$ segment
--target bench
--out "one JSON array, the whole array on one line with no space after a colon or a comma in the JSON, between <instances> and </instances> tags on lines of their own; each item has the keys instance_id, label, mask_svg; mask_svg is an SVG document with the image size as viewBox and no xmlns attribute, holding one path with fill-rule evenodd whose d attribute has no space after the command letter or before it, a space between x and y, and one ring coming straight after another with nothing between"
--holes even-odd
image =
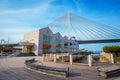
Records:
<instances>
[{"instance_id":1,"label":"bench","mask_svg":"<svg viewBox=\"0 0 120 80\"><path fill-rule=\"evenodd\" d=\"M34 63L35 61L34 57L33 59L25 60L25 63Z\"/></svg>"},{"instance_id":2,"label":"bench","mask_svg":"<svg viewBox=\"0 0 120 80\"><path fill-rule=\"evenodd\" d=\"M103 77L106 78L111 77L115 75L119 75L120 77L120 66L114 65L112 66L111 66L103 68L104 67L98 68L98 75Z\"/></svg>"},{"instance_id":3,"label":"bench","mask_svg":"<svg viewBox=\"0 0 120 80\"><path fill-rule=\"evenodd\" d=\"M42 65L34 64L35 60L34 62L35 58L34 60L29 60L31 61L27 60L25 62L26 66L31 69L37 70L41 72L44 72L44 74L53 75L57 76L55 75L60 76L68 77L69 75L69 67L65 68L64 68L50 67Z\"/></svg>"}]
</instances>

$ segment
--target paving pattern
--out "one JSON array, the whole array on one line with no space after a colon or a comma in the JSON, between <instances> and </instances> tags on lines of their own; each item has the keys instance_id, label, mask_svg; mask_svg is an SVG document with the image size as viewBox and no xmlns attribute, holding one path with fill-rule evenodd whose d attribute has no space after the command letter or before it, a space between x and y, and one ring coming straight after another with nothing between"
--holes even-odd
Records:
<instances>
[{"instance_id":1,"label":"paving pattern","mask_svg":"<svg viewBox=\"0 0 120 80\"><path fill-rule=\"evenodd\" d=\"M9 57L5 58L0 58L0 80L106 80L100 77L96 75L98 74L97 73L96 66L100 64L95 64L95 67L82 66L78 64L76 65L70 65L66 63L67 64L63 63L58 63L48 62L44 62L43 65L51 66L60 67L70 67L70 77L68 78L53 76L42 74L35 71L30 70L25 67L24 62L27 59L36 58L37 60L41 60L41 58L39 57L12 57L8 58ZM120 80L120 77L115 77L113 78L106 79L109 80ZM100 65L102 65L101 63ZM108 63L107 65L109 65Z\"/></svg>"}]
</instances>

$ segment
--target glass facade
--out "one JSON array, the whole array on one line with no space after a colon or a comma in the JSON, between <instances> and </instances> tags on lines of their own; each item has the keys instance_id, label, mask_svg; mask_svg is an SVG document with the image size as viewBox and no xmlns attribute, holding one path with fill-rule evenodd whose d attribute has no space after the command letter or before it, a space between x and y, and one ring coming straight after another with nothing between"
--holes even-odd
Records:
<instances>
[{"instance_id":1,"label":"glass facade","mask_svg":"<svg viewBox=\"0 0 120 80\"><path fill-rule=\"evenodd\" d=\"M43 38L43 43L46 44L51 44L52 38L51 36L44 35Z\"/></svg>"},{"instance_id":2,"label":"glass facade","mask_svg":"<svg viewBox=\"0 0 120 80\"><path fill-rule=\"evenodd\" d=\"M61 40L60 39L56 39L56 52L61 52L61 46L62 48L61 44Z\"/></svg>"},{"instance_id":3,"label":"glass facade","mask_svg":"<svg viewBox=\"0 0 120 80\"><path fill-rule=\"evenodd\" d=\"M56 39L56 45L60 45L61 43L62 42L58 39Z\"/></svg>"}]
</instances>

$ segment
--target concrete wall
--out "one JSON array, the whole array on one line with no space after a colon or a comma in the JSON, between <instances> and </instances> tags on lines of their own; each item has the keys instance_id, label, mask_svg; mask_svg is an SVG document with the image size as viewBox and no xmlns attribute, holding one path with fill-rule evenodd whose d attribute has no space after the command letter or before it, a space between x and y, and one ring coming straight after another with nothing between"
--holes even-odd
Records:
<instances>
[{"instance_id":1,"label":"concrete wall","mask_svg":"<svg viewBox=\"0 0 120 80\"><path fill-rule=\"evenodd\" d=\"M109 53L104 53L104 52L100 54L100 62L111 62L111 54Z\"/></svg>"},{"instance_id":2,"label":"concrete wall","mask_svg":"<svg viewBox=\"0 0 120 80\"><path fill-rule=\"evenodd\" d=\"M39 31L41 30L35 30L37 31L33 31L28 33L24 35L24 40L25 42L29 42L34 43L34 46L32 48L32 52L33 52L37 55L38 55L38 51L39 47L38 42L39 44Z\"/></svg>"}]
</instances>

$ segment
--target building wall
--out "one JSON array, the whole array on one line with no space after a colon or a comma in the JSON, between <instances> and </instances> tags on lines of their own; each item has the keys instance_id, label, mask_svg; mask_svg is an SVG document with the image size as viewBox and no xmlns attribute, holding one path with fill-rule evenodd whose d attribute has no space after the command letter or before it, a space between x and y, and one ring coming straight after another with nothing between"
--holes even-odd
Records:
<instances>
[{"instance_id":1,"label":"building wall","mask_svg":"<svg viewBox=\"0 0 120 80\"><path fill-rule=\"evenodd\" d=\"M28 33L24 35L24 40L25 42L29 42L34 43L34 46L32 48L32 52L33 52L37 55L38 55L38 51L39 47L38 42L39 44L39 34L40 30L35 30L37 31L33 31Z\"/></svg>"},{"instance_id":2,"label":"building wall","mask_svg":"<svg viewBox=\"0 0 120 80\"><path fill-rule=\"evenodd\" d=\"M111 62L111 54L109 53L104 53L104 52L100 54L100 62Z\"/></svg>"},{"instance_id":3,"label":"building wall","mask_svg":"<svg viewBox=\"0 0 120 80\"><path fill-rule=\"evenodd\" d=\"M52 41L52 52L58 52L56 51L60 50L60 52L64 52L64 41L63 43L64 40L60 33L59 32L55 34L53 34ZM61 47L58 48L58 46L57 48L58 42L61 42L59 43Z\"/></svg>"},{"instance_id":4,"label":"building wall","mask_svg":"<svg viewBox=\"0 0 120 80\"><path fill-rule=\"evenodd\" d=\"M50 29L49 27L44 27L46 28L42 28L42 29L31 32L24 35L24 41L27 41L35 44L34 45L32 48L32 52L33 52L37 55L42 55L45 49L43 51L43 45L45 41L44 40L44 36L52 37L51 38L51 40L49 44L51 44L51 48L48 50L51 52L55 52L60 49L61 51L60 52L68 51L67 47L66 49L64 45L64 44L68 42L68 40L67 36L63 37L62 36L59 32L55 34L53 34L53 33ZM57 43L56 45L57 40L60 40L61 48L58 48L56 47ZM77 44L77 43L71 40L69 41L73 44L79 45ZM71 48L74 48L75 45L72 45ZM78 48L79 50L79 47L79 46L75 48Z\"/></svg>"},{"instance_id":5,"label":"building wall","mask_svg":"<svg viewBox=\"0 0 120 80\"><path fill-rule=\"evenodd\" d=\"M43 39L44 35L49 36L52 38L53 34L53 32L47 27L45 28L40 29L39 38L39 54L40 56L43 52ZM51 46L52 44L52 39L51 41Z\"/></svg>"}]
</instances>

